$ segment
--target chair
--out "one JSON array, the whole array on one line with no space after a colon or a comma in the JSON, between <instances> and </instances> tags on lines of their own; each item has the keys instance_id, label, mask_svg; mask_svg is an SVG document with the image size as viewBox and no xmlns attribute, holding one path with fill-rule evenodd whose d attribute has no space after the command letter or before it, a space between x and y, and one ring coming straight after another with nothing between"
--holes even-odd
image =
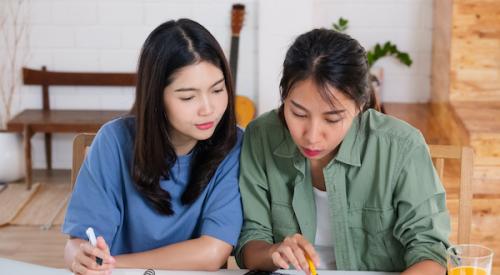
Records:
<instances>
[{"instance_id":1,"label":"chair","mask_svg":"<svg viewBox=\"0 0 500 275\"><path fill-rule=\"evenodd\" d=\"M74 139L73 144L73 157L71 175L71 188L72 190L76 182L77 177L86 155L87 151L91 144L95 136L95 134L82 133L77 135Z\"/></svg>"},{"instance_id":2,"label":"chair","mask_svg":"<svg viewBox=\"0 0 500 275\"><path fill-rule=\"evenodd\" d=\"M434 161L436 170L441 180L443 181L445 159L455 159L460 161L460 173L459 196L458 221L458 244L470 243L471 222L472 212L472 201L473 197L472 186L473 158L473 151L470 147L466 147L446 145L429 145L429 149L431 157Z\"/></svg>"},{"instance_id":3,"label":"chair","mask_svg":"<svg viewBox=\"0 0 500 275\"><path fill-rule=\"evenodd\" d=\"M71 173L71 190L73 189L80 169L83 162L85 158L87 151L95 136L95 134L82 133L77 135L74 139L73 144L73 159ZM56 218L63 209L65 209L68 202L71 196L70 192L59 205L47 222L43 225L41 227L42 230L47 230L51 228Z\"/></svg>"}]
</instances>

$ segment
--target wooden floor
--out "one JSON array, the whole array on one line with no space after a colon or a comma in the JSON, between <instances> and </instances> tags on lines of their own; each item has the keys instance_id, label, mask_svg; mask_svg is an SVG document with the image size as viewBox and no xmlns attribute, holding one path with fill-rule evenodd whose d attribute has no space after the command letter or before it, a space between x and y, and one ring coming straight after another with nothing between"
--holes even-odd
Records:
<instances>
[{"instance_id":1,"label":"wooden floor","mask_svg":"<svg viewBox=\"0 0 500 275\"><path fill-rule=\"evenodd\" d=\"M48 230L43 230L38 226L12 226L8 226L0 227L0 257L23 261L47 266L64 268L63 250L68 236L61 233L60 226L54 227ZM34 170L33 176L34 182L41 182L49 184L69 184L70 180L70 170L57 170L50 172L43 170Z\"/></svg>"},{"instance_id":2,"label":"wooden floor","mask_svg":"<svg viewBox=\"0 0 500 275\"><path fill-rule=\"evenodd\" d=\"M53 267L64 267L63 256L64 245L67 237L60 232L60 228L53 228L44 232L38 227L16 226L0 227L0 257L8 258ZM496 230L500 225L500 198L480 198L474 198L474 207L472 233L472 242L482 244L491 248L496 252L493 273L500 275L500 236ZM451 137L447 134L447 130L435 122L439 119L446 119L441 112L436 111L426 104L385 104L387 113L404 120L420 129L429 144L457 144L456 137ZM50 173L44 170L34 170L34 182L38 181L53 184L70 184L70 171L54 171ZM451 164L445 171L445 186L451 186L457 183L458 177L457 165ZM452 205L450 209L453 224L456 224L456 208Z\"/></svg>"}]
</instances>

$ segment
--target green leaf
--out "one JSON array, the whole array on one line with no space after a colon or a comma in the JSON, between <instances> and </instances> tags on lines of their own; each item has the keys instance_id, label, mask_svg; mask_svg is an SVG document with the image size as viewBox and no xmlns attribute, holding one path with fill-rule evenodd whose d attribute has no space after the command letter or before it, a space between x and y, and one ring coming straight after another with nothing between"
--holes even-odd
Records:
<instances>
[{"instance_id":1,"label":"green leaf","mask_svg":"<svg viewBox=\"0 0 500 275\"><path fill-rule=\"evenodd\" d=\"M339 25L343 27L347 27L348 23L348 20L341 17L339 20Z\"/></svg>"},{"instance_id":2,"label":"green leaf","mask_svg":"<svg viewBox=\"0 0 500 275\"><path fill-rule=\"evenodd\" d=\"M388 56L393 56L399 60L402 63L407 66L411 66L413 62L411 58L408 53L402 52L398 49L396 45L389 41L387 41L382 45L377 43L372 50L367 51L367 56L368 66L371 67L375 63L381 58ZM344 32L348 29L348 25L349 21L341 16L336 23L332 23L332 28L339 32Z\"/></svg>"},{"instance_id":3,"label":"green leaf","mask_svg":"<svg viewBox=\"0 0 500 275\"><path fill-rule=\"evenodd\" d=\"M407 66L411 66L412 60L408 53L399 51L396 45L387 40L382 47L378 42L373 49L367 52L367 58L369 67L371 67L377 60L386 56L393 56L397 58L400 62Z\"/></svg>"},{"instance_id":4,"label":"green leaf","mask_svg":"<svg viewBox=\"0 0 500 275\"><path fill-rule=\"evenodd\" d=\"M371 67L374 62L374 56L373 52L369 51L368 50L367 55L368 66Z\"/></svg>"},{"instance_id":5,"label":"green leaf","mask_svg":"<svg viewBox=\"0 0 500 275\"><path fill-rule=\"evenodd\" d=\"M411 66L412 62L412 60L409 55L410 54L404 53L399 53L397 56L398 59L404 64L408 66Z\"/></svg>"},{"instance_id":6,"label":"green leaf","mask_svg":"<svg viewBox=\"0 0 500 275\"><path fill-rule=\"evenodd\" d=\"M348 20L341 17L340 17L337 23L333 23L332 26L333 29L339 32L345 32L347 30L348 26Z\"/></svg>"}]
</instances>

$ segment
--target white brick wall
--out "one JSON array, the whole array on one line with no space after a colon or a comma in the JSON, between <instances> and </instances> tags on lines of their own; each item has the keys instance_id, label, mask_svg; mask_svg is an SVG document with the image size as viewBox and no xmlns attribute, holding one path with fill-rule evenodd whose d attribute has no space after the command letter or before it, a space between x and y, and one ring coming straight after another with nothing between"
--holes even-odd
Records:
<instances>
[{"instance_id":1,"label":"white brick wall","mask_svg":"<svg viewBox=\"0 0 500 275\"><path fill-rule=\"evenodd\" d=\"M259 25L260 27L258 37L259 50L258 59L258 78L259 82L258 93L258 102L257 106L259 113L262 113L279 106L279 82L282 70L282 66L286 51L298 34L310 30L313 25L313 6L311 1L307 0L280 0L266 1L264 0L259 2Z\"/></svg>"},{"instance_id":2,"label":"white brick wall","mask_svg":"<svg viewBox=\"0 0 500 275\"><path fill-rule=\"evenodd\" d=\"M316 26L330 27L332 22L341 16L350 19L349 33L367 47L377 42L393 41L403 50L410 52L415 62L411 68L407 68L390 59L381 60L378 65L385 67L384 101L426 101L429 96L432 21L432 0L245 0L241 1L219 0L31 0L29 20L31 24L30 39L30 57L27 66L38 68L43 65L55 70L90 71L116 71L129 72L135 70L140 48L146 37L155 27L166 20L186 17L196 20L208 28L214 35L228 56L230 45L230 11L232 3L241 2L246 5L246 17L240 40L239 70L237 92L255 100L260 114L276 107L279 101L278 86L285 51L297 35ZM98 109L126 109L132 105L134 93L133 88L102 88L58 87L52 89L51 105L55 108ZM57 168L70 168L72 135L54 135L53 166ZM41 104L40 91L33 87L23 87L14 106L17 111L26 108L39 108ZM34 151L33 159L35 168L45 167L42 135L36 135L33 141ZM0 55L5 54L0 43Z\"/></svg>"},{"instance_id":3,"label":"white brick wall","mask_svg":"<svg viewBox=\"0 0 500 275\"><path fill-rule=\"evenodd\" d=\"M401 64L395 58L385 58L377 62L375 66L384 67L384 79L382 100L388 102L425 102L429 100L430 94L431 61L432 53L432 0L314 0L315 15L315 26L328 28L341 17L349 19L349 28L346 32L360 42L367 50L372 48L376 43L384 43L389 40L396 44L400 50L408 52L412 58L414 63L409 68Z\"/></svg>"},{"instance_id":4,"label":"white brick wall","mask_svg":"<svg viewBox=\"0 0 500 275\"><path fill-rule=\"evenodd\" d=\"M132 0L121 1L109 0L104 1L88 0L32 0L28 18L31 25L29 39L30 57L26 66L38 68L44 65L53 70L82 71L115 71L128 72L135 71L140 48L148 34L158 25L166 20L187 17L198 21L212 32L228 56L230 45L230 12L233 1L225 0L185 0L171 1L149 0L136 1ZM52 87L51 92L51 108L58 109L127 109L133 104L134 88L116 88ZM238 83L238 92L252 98L256 96L257 78L256 70L257 42L257 0L240 1L246 5L246 18L240 41L240 53ZM56 134L53 140L53 167L58 168L69 168L71 161L71 144L73 136ZM24 86L20 91L14 106L14 112L27 108L39 108L41 104L41 94L38 88ZM33 139L33 161L36 168L45 167L42 135L36 135Z\"/></svg>"}]
</instances>

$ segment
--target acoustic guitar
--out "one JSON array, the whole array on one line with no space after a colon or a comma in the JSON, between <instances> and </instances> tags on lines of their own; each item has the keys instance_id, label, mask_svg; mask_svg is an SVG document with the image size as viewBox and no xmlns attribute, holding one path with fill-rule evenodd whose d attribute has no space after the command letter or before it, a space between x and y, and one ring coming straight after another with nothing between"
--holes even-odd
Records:
<instances>
[{"instance_id":1,"label":"acoustic guitar","mask_svg":"<svg viewBox=\"0 0 500 275\"><path fill-rule=\"evenodd\" d=\"M242 4L235 4L232 6L231 19L231 36L230 59L230 65L231 73L233 77L234 88L236 89L237 77L238 52L239 50L239 40L240 34L243 24L245 12L245 6ZM237 95L235 105L236 103L236 114L237 122L241 127L245 128L248 124L255 116L255 112L256 112L254 104L247 96Z\"/></svg>"}]
</instances>

